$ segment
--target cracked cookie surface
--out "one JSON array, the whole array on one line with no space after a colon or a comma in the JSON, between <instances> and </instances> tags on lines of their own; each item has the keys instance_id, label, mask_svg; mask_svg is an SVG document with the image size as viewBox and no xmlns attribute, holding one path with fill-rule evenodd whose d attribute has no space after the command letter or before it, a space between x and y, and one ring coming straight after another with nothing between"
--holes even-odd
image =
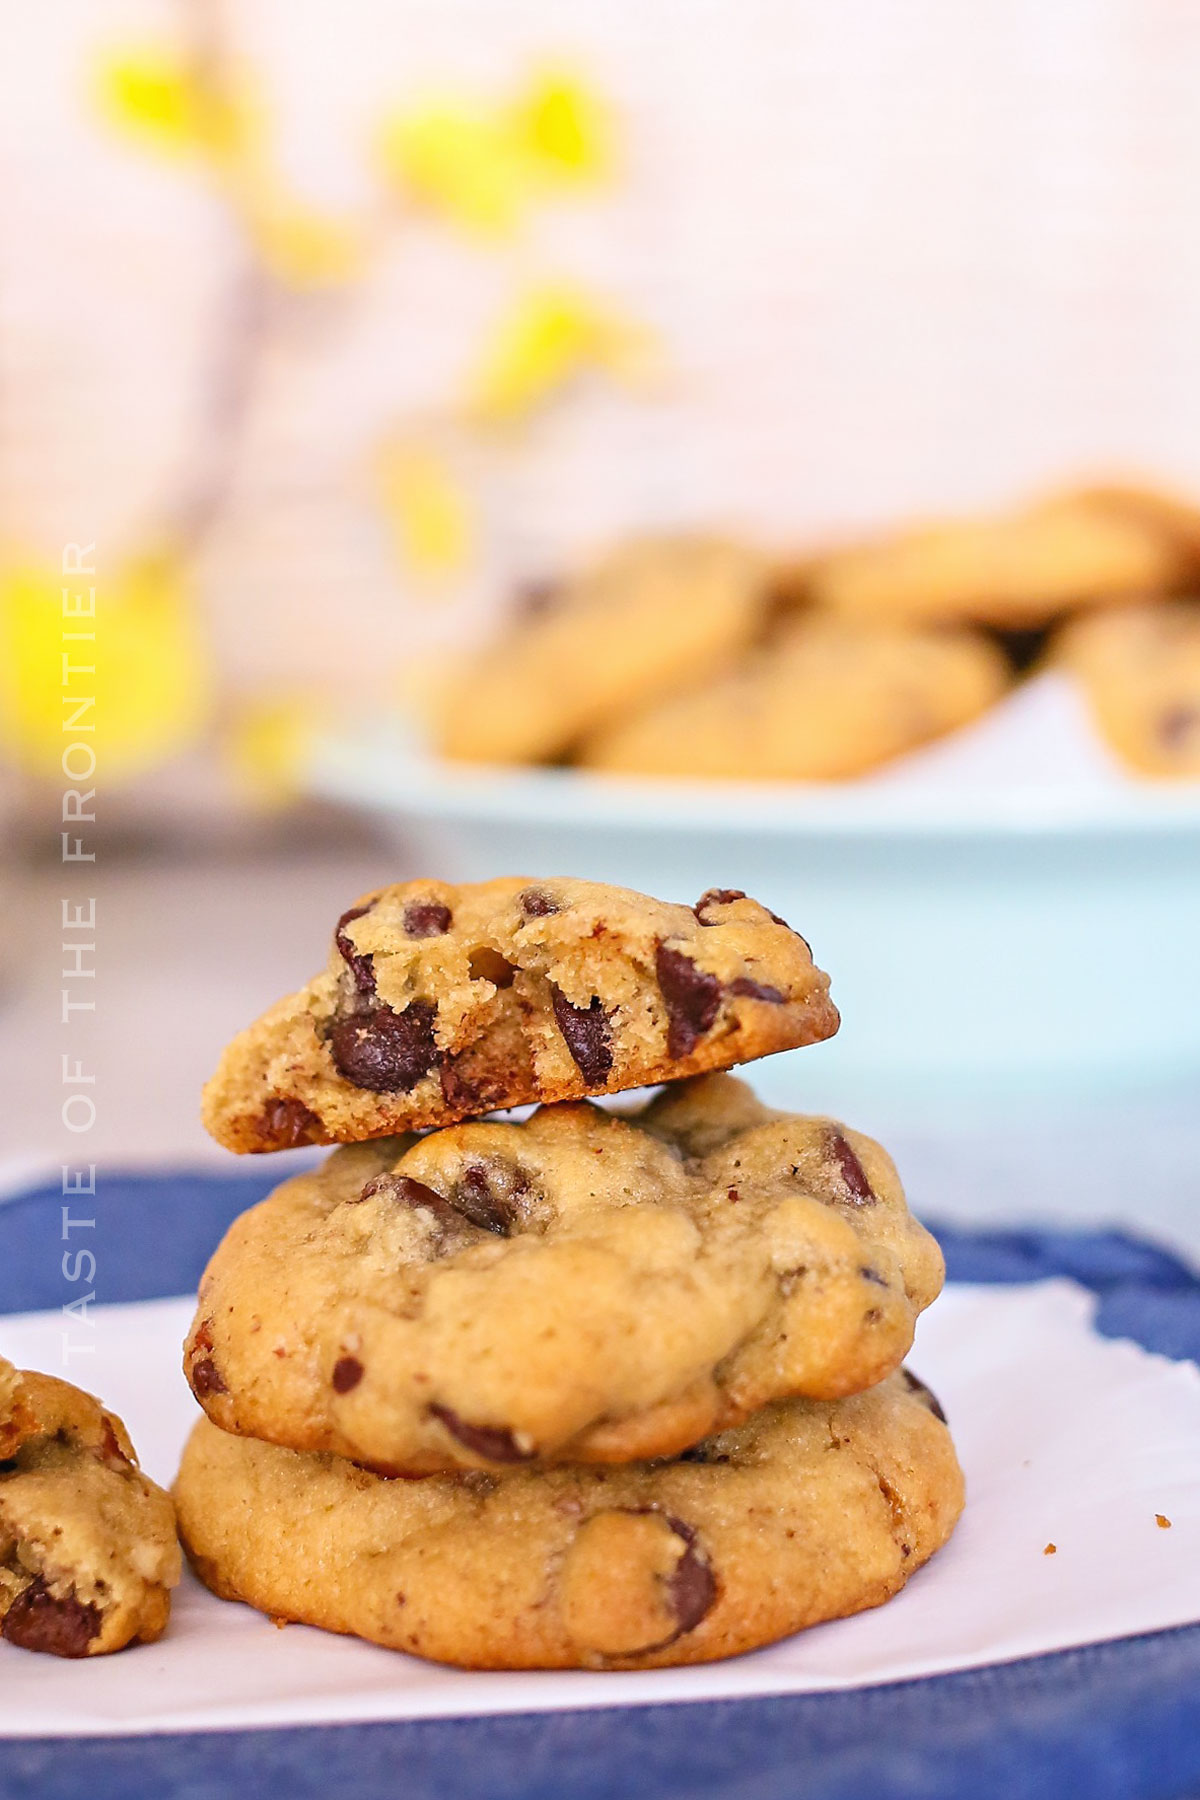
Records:
<instances>
[{"instance_id":1,"label":"cracked cookie surface","mask_svg":"<svg viewBox=\"0 0 1200 1800\"><path fill-rule=\"evenodd\" d=\"M169 1620L170 1590L179 1580L180 1560L171 1499L140 1471L125 1426L93 1397L56 1378L19 1372L0 1360L0 1638L17 1647L72 1658L103 1654L161 1637Z\"/></svg>"},{"instance_id":2,"label":"cracked cookie surface","mask_svg":"<svg viewBox=\"0 0 1200 1800\"><path fill-rule=\"evenodd\" d=\"M581 736L678 685L717 671L754 637L760 626L770 599L769 571L763 559L747 547L711 537L635 539L576 576L538 590L504 636L454 672L439 707L438 746L448 757L482 762L528 762L558 758Z\"/></svg>"},{"instance_id":3,"label":"cracked cookie surface","mask_svg":"<svg viewBox=\"0 0 1200 1800\"><path fill-rule=\"evenodd\" d=\"M753 1649L808 1626L881 1604L948 1539L963 1504L963 1481L948 1431L929 1389L900 1371L874 1389L834 1403L783 1401L669 1462L521 1471L503 1480L484 1474L433 1477L421 1482L389 1481L330 1455L306 1455L224 1434L202 1419L186 1448L175 1491L184 1542L199 1577L219 1596L246 1601L276 1618L299 1620L442 1662L477 1668L639 1668L703 1662Z\"/></svg>"},{"instance_id":4,"label":"cracked cookie surface","mask_svg":"<svg viewBox=\"0 0 1200 1800\"><path fill-rule=\"evenodd\" d=\"M510 1469L533 1460L615 1462L673 1454L780 1395L839 1396L880 1381L908 1352L917 1316L939 1292L944 1270L938 1245L909 1212L891 1158L874 1142L829 1120L771 1112L733 1076L713 1075L674 1085L639 1111L624 1116L583 1102L543 1108L524 1123L472 1122L425 1136L344 1147L236 1220L207 1270L184 1362L193 1391L217 1426L302 1450L329 1450L386 1472L421 1473L460 1467Z\"/></svg>"},{"instance_id":5,"label":"cracked cookie surface","mask_svg":"<svg viewBox=\"0 0 1200 1800\"><path fill-rule=\"evenodd\" d=\"M337 921L327 970L234 1038L204 1092L204 1121L217 1140L236 1151L268 1151L308 1143L348 1142L437 1126L519 1104L581 1098L719 1069L829 1037L839 1025L827 982L798 933L738 890L712 890L692 907L659 901L623 888L571 879L503 879L458 886L425 879L382 889L359 900Z\"/></svg>"}]
</instances>

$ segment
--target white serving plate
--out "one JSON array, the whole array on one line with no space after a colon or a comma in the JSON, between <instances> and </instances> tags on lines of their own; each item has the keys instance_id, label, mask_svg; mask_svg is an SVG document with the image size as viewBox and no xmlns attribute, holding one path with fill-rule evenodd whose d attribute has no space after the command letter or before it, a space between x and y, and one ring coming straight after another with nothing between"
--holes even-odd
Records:
<instances>
[{"instance_id":1,"label":"white serving plate","mask_svg":"<svg viewBox=\"0 0 1200 1800\"><path fill-rule=\"evenodd\" d=\"M1119 777L1076 740L1071 755L1046 727L1051 714L1062 724L1063 692L1038 683L974 732L874 779L848 784L759 784L615 778L566 769L507 769L446 765L425 752L397 720L322 739L307 771L311 791L363 810L403 847L402 868L473 880L501 873L569 874L619 883L690 903L708 886L743 887L797 925L832 978L844 1026L835 1042L772 1060L755 1073L760 1087L796 1103L843 1106L880 1094L936 1097L1159 1087L1200 1078L1200 786L1142 783Z\"/></svg>"}]
</instances>

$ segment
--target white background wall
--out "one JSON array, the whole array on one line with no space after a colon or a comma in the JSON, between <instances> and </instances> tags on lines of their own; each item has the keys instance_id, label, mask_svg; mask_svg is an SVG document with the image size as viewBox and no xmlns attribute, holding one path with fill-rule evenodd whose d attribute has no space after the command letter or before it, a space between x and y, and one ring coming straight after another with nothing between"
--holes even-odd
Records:
<instances>
[{"instance_id":1,"label":"white background wall","mask_svg":"<svg viewBox=\"0 0 1200 1800\"><path fill-rule=\"evenodd\" d=\"M428 638L468 630L496 600L508 568L551 561L581 542L646 520L731 518L783 541L907 512L984 504L1088 467L1133 465L1200 487L1200 5L1190 0L545 0L231 0L224 10L231 41L267 77L288 175L310 199L333 208L368 209L377 199L365 145L379 111L436 83L502 93L547 51L578 60L621 109L625 168L610 194L545 213L517 246L483 251L432 225L398 227L366 286L346 301L302 307L276 334L257 381L228 515L205 560L206 597L227 669L238 683L326 678L373 687ZM186 9L164 0L5 0L0 78L0 532L53 551L64 536L96 536L114 556L154 525L196 453L220 321L236 302L237 253L221 208L201 179L113 140L87 112L88 70L98 44L178 30ZM569 272L610 292L662 333L670 374L653 399L591 389L550 414L510 451L480 456L489 527L487 559L454 603L431 609L393 568L362 477L367 447L396 420L445 403L488 323L527 270Z\"/></svg>"}]
</instances>

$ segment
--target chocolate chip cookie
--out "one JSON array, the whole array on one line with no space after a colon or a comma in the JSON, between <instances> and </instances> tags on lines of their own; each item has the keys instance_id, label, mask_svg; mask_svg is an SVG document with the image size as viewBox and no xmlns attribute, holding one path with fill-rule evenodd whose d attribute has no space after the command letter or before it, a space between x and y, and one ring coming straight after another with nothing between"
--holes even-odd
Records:
<instances>
[{"instance_id":1,"label":"chocolate chip cookie","mask_svg":"<svg viewBox=\"0 0 1200 1800\"><path fill-rule=\"evenodd\" d=\"M0 1638L20 1648L71 1658L103 1654L160 1638L168 1622L171 1588L179 1581L180 1561L171 1500L139 1470L131 1442L120 1420L89 1395L53 1377L19 1373L0 1358Z\"/></svg>"},{"instance_id":2,"label":"chocolate chip cookie","mask_svg":"<svg viewBox=\"0 0 1200 1800\"><path fill-rule=\"evenodd\" d=\"M815 613L804 615L734 672L658 705L590 739L579 751L582 763L612 772L748 779L837 779L858 775L975 719L1004 693L1011 680L1007 659L980 632L866 625Z\"/></svg>"},{"instance_id":3,"label":"chocolate chip cookie","mask_svg":"<svg viewBox=\"0 0 1200 1800\"><path fill-rule=\"evenodd\" d=\"M1160 777L1200 778L1200 602L1182 600L1117 609L1074 621L1056 636L1051 649L1051 659L1080 682L1099 733L1123 761L1139 772Z\"/></svg>"},{"instance_id":4,"label":"chocolate chip cookie","mask_svg":"<svg viewBox=\"0 0 1200 1800\"><path fill-rule=\"evenodd\" d=\"M187 1446L175 1491L183 1540L198 1576L220 1597L247 1601L275 1618L296 1619L439 1661L475 1668L640 1668L704 1662L756 1648L813 1624L878 1605L890 1597L947 1541L962 1507L964 1482L939 1408L922 1384L898 1372L877 1388L837 1402L782 1401L670 1462L516 1472L504 1480L480 1473L392 1482L329 1455L306 1455L227 1435L201 1420Z\"/></svg>"},{"instance_id":5,"label":"chocolate chip cookie","mask_svg":"<svg viewBox=\"0 0 1200 1800\"><path fill-rule=\"evenodd\" d=\"M309 1143L347 1142L435 1126L520 1104L608 1093L721 1068L831 1036L839 1018L805 941L781 920L738 890L711 890L692 907L664 903L622 888L571 879L499 879L470 886L417 880L370 893L337 920L328 967L302 991L280 1002L230 1044L204 1094L204 1122L219 1142L236 1151L268 1151Z\"/></svg>"},{"instance_id":6,"label":"chocolate chip cookie","mask_svg":"<svg viewBox=\"0 0 1200 1800\"><path fill-rule=\"evenodd\" d=\"M1176 590L1195 564L1195 548L1158 512L1108 490L1098 489L1059 495L1008 517L956 520L907 531L828 555L810 575L809 592L815 602L851 617L891 621L975 621L1006 629L1044 625L1071 608L1145 593Z\"/></svg>"},{"instance_id":7,"label":"chocolate chip cookie","mask_svg":"<svg viewBox=\"0 0 1200 1800\"><path fill-rule=\"evenodd\" d=\"M498 764L559 759L574 741L623 712L696 677L717 670L755 636L770 603L770 574L761 556L744 546L711 537L644 539L625 544L576 577L534 589L507 635L453 673L441 698L436 738L443 755Z\"/></svg>"},{"instance_id":8,"label":"chocolate chip cookie","mask_svg":"<svg viewBox=\"0 0 1200 1800\"><path fill-rule=\"evenodd\" d=\"M329 1450L388 1473L416 1474L465 1467L508 1470L537 1461L622 1462L675 1453L779 1396L839 1397L882 1379L910 1349L916 1317L940 1290L944 1268L936 1242L910 1214L892 1161L876 1143L827 1119L772 1112L733 1076L714 1075L679 1084L625 1117L584 1102L542 1108L524 1123L472 1122L413 1140L381 1141L337 1150L320 1169L297 1176L235 1222L206 1272L184 1362L195 1395L217 1426L301 1450Z\"/></svg>"}]
</instances>

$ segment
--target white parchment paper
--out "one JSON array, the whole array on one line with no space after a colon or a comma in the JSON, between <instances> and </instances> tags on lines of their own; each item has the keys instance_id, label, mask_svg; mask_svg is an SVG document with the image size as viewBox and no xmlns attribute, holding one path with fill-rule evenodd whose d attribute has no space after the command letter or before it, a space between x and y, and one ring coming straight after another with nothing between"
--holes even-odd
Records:
<instances>
[{"instance_id":1,"label":"white parchment paper","mask_svg":"<svg viewBox=\"0 0 1200 1800\"><path fill-rule=\"evenodd\" d=\"M0 1735L91 1734L281 1725L679 1701L852 1687L954 1670L1200 1620L1200 1371L1097 1336L1090 1327L1091 1298L1066 1281L1024 1287L951 1287L922 1321L911 1365L937 1390L949 1416L968 1479L968 1508L950 1545L893 1601L873 1612L822 1626L761 1652L706 1667L644 1673L489 1674L453 1671L298 1625L280 1629L246 1607L217 1601L186 1576L164 1641L108 1658L66 1663L0 1645ZM192 1311L189 1300L101 1308L95 1315L95 1352L62 1372L99 1393L126 1418L148 1472L168 1483L196 1410L179 1373L179 1347ZM20 1365L62 1370L62 1328L57 1314L0 1319L0 1349Z\"/></svg>"}]
</instances>

